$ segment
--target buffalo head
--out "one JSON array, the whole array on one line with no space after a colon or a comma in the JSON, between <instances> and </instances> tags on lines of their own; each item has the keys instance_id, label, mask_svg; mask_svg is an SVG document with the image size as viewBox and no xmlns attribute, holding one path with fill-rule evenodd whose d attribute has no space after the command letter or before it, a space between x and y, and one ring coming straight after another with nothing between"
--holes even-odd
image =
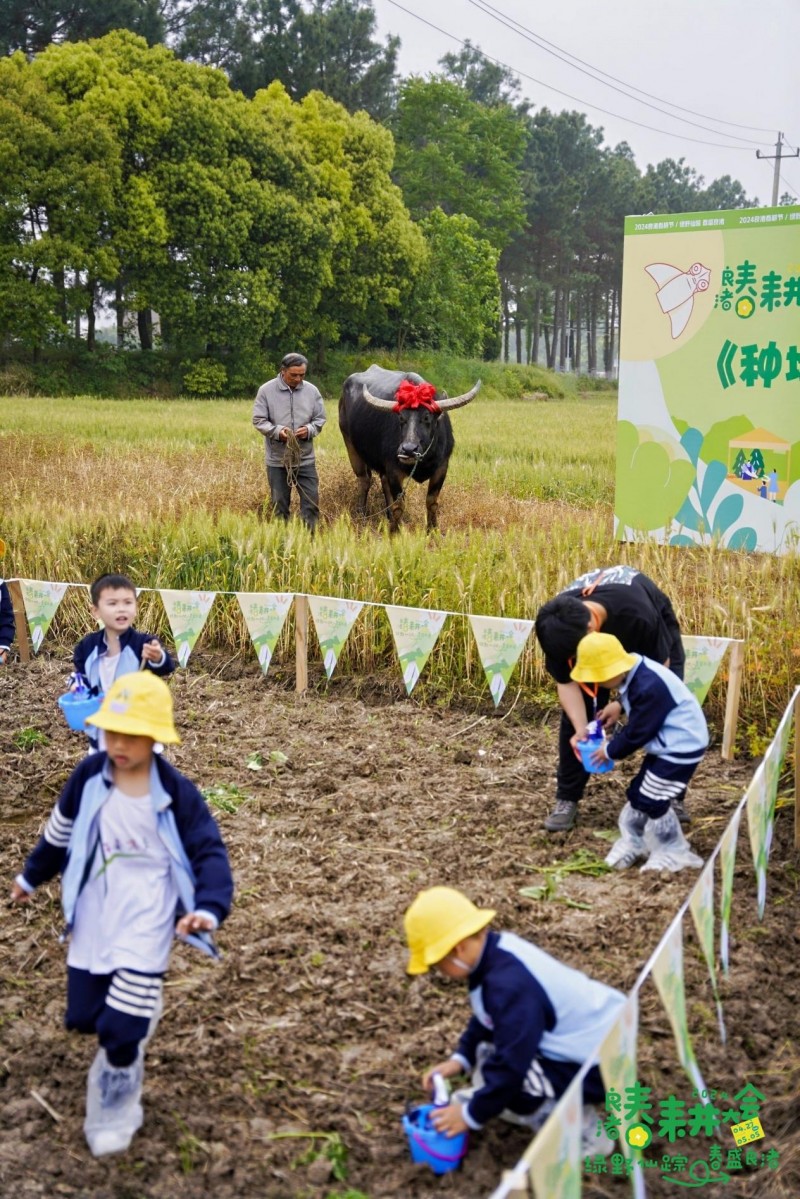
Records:
<instances>
[{"instance_id":1,"label":"buffalo head","mask_svg":"<svg viewBox=\"0 0 800 1199\"><path fill-rule=\"evenodd\" d=\"M418 385L406 380L398 389L394 399L383 399L373 395L364 384L362 393L364 400L376 409L398 414L400 426L400 438L397 450L397 458L404 466L416 463L425 456L435 439L437 422L442 412L465 406L477 395L482 383L479 379L469 392L450 399L445 391L437 391L432 385L424 383Z\"/></svg>"}]
</instances>

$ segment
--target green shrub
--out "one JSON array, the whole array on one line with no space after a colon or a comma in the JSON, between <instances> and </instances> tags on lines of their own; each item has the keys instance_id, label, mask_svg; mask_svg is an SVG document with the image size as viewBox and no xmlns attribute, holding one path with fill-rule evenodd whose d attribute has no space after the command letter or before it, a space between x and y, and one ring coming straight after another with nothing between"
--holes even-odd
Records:
<instances>
[{"instance_id":1,"label":"green shrub","mask_svg":"<svg viewBox=\"0 0 800 1199\"><path fill-rule=\"evenodd\" d=\"M183 388L188 395L202 397L223 395L226 391L228 376L225 366L211 358L202 358L192 364L183 364L185 368L183 379Z\"/></svg>"}]
</instances>

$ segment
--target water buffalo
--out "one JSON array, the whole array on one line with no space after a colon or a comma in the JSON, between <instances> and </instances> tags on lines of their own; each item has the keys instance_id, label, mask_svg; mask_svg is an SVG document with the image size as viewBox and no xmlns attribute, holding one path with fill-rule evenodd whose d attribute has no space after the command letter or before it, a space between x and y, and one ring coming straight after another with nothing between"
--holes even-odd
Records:
<instances>
[{"instance_id":1,"label":"water buffalo","mask_svg":"<svg viewBox=\"0 0 800 1199\"><path fill-rule=\"evenodd\" d=\"M351 375L345 380L339 405L339 425L359 487L358 512L365 516L373 470L381 479L391 533L397 532L404 507L404 482L412 477L418 482L428 482L426 501L427 529L435 529L438 524L438 500L447 472L454 439L448 410L467 405L480 389L480 380L465 394L450 399L415 373L388 370L374 364L366 371Z\"/></svg>"}]
</instances>

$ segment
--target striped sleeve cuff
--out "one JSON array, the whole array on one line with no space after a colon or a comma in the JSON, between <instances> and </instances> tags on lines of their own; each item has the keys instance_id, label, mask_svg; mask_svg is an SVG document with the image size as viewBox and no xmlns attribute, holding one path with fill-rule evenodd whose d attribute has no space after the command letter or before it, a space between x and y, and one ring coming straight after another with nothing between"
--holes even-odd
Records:
<instances>
[{"instance_id":1,"label":"striped sleeve cuff","mask_svg":"<svg viewBox=\"0 0 800 1199\"><path fill-rule=\"evenodd\" d=\"M63 816L57 804L52 811L44 831L44 838L51 845L58 848L64 848L68 846L73 828L73 821Z\"/></svg>"}]
</instances>

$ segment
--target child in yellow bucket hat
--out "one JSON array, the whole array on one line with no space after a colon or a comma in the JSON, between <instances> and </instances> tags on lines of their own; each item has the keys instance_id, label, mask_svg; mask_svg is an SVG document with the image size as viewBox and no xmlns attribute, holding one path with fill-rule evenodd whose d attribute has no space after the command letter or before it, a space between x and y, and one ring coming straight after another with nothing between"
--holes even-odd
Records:
<instances>
[{"instance_id":1,"label":"child in yellow bucket hat","mask_svg":"<svg viewBox=\"0 0 800 1199\"><path fill-rule=\"evenodd\" d=\"M106 751L85 757L68 779L38 843L12 885L11 902L27 902L36 887L61 873L63 906L69 940L66 1028L97 1035L100 1047L88 1075L85 1135L95 1157L125 1150L144 1119L141 1102L144 1051L161 1014L163 981L175 935L215 957L212 934L230 910L233 885L227 854L215 821L198 789L161 756L153 753L154 743L178 744L169 686L148 671L119 677L111 686L91 723L106 731Z\"/></svg>"},{"instance_id":2,"label":"child in yellow bucket hat","mask_svg":"<svg viewBox=\"0 0 800 1199\"><path fill-rule=\"evenodd\" d=\"M708 747L708 729L700 704L687 687L672 671L646 656L628 652L614 635L593 631L580 640L571 677L575 682L599 684L609 691L617 690L620 703L629 720L592 757L597 764L606 758L616 762L643 748L646 752L641 767L627 789L627 801L619 817L620 836L606 856L605 863L618 869L625 869L641 858L647 858L641 870L664 869L675 872L685 867L701 868L703 860L693 852L681 828L673 805L683 802L689 782Z\"/></svg>"},{"instance_id":3,"label":"child in yellow bucket hat","mask_svg":"<svg viewBox=\"0 0 800 1199\"><path fill-rule=\"evenodd\" d=\"M404 926L410 955L407 972L417 976L433 968L446 978L467 981L473 1016L450 1057L428 1069L422 1077L423 1088L432 1093L434 1073L447 1078L471 1072L471 1086L456 1092L448 1106L435 1109L430 1118L438 1131L452 1137L468 1129L479 1129L495 1115L538 1131L583 1064L590 1060L626 1000L618 991L562 963L528 941L512 933L493 931L494 910L477 907L465 894L448 886L435 886L419 893L404 915ZM606 1155L613 1150L613 1142L599 1127L595 1104L604 1102L605 1092L598 1066L592 1064L583 1081L583 1152Z\"/></svg>"}]
</instances>

